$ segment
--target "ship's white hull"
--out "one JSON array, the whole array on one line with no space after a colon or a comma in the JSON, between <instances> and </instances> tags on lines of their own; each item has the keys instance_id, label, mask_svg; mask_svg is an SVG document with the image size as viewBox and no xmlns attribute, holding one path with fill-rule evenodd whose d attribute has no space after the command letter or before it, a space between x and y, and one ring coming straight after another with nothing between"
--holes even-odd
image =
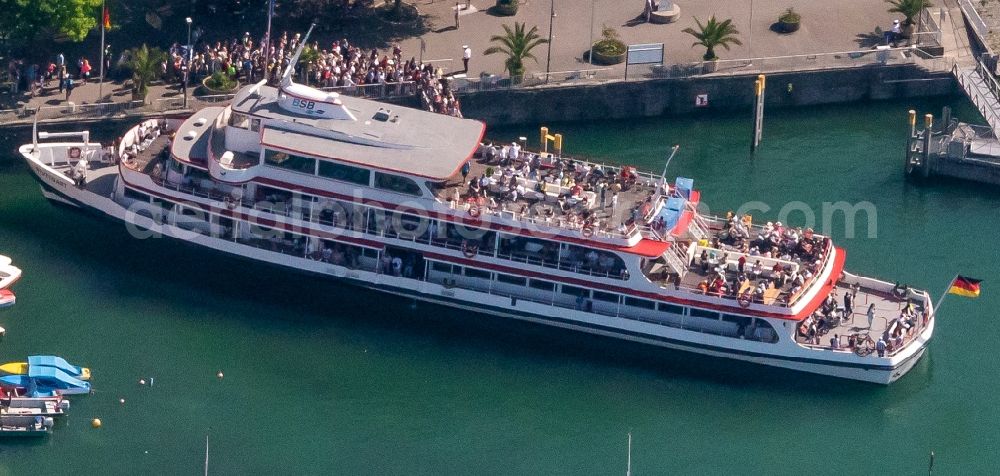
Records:
<instances>
[{"instance_id":1,"label":"ship's white hull","mask_svg":"<svg viewBox=\"0 0 1000 476\"><path fill-rule=\"evenodd\" d=\"M447 287L436 283L352 269L323 262L258 248L166 224L162 225L145 216L135 214L109 197L104 197L66 183L66 179L47 167L34 161L28 160L33 173L40 182L45 196L57 203L91 209L119 220L153 238L170 237L249 259L334 278L355 285L423 301L466 310L476 313L511 318L656 346L834 377L884 384L892 383L912 368L922 355L933 330L933 318L925 328L916 343L891 359L862 358L846 352L836 353L807 348L788 341L785 335L780 344L745 340L569 309L467 289Z\"/></svg>"}]
</instances>

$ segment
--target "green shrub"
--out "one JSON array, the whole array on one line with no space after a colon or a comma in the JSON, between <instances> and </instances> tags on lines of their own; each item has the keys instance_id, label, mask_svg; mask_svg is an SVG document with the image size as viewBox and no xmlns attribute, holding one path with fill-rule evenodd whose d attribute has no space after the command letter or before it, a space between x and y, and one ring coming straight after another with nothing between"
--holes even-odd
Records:
<instances>
[{"instance_id":1,"label":"green shrub","mask_svg":"<svg viewBox=\"0 0 1000 476\"><path fill-rule=\"evenodd\" d=\"M605 25L602 29L602 39L594 43L593 50L597 53L606 56L616 56L625 53L627 47L619 38L617 32L614 28Z\"/></svg>"},{"instance_id":2,"label":"green shrub","mask_svg":"<svg viewBox=\"0 0 1000 476\"><path fill-rule=\"evenodd\" d=\"M238 86L238 82L223 72L214 73L205 81L205 85L210 89L222 91L226 91L234 89Z\"/></svg>"},{"instance_id":3,"label":"green shrub","mask_svg":"<svg viewBox=\"0 0 1000 476\"><path fill-rule=\"evenodd\" d=\"M779 17L778 21L782 23L799 23L801 19L800 14L794 11L794 9L790 7L782 13Z\"/></svg>"}]
</instances>

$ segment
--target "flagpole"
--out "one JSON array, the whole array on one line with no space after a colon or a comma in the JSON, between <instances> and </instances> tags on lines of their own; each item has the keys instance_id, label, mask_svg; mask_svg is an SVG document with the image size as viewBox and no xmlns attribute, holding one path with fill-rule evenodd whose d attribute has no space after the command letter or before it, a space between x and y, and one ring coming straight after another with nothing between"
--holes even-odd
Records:
<instances>
[{"instance_id":1,"label":"flagpole","mask_svg":"<svg viewBox=\"0 0 1000 476\"><path fill-rule=\"evenodd\" d=\"M264 79L269 82L270 70L270 63L269 65L270 56L272 27L272 19L274 8L274 0L269 0L268 14L267 29L265 37L266 37L264 47L265 51L264 72Z\"/></svg>"},{"instance_id":2,"label":"flagpole","mask_svg":"<svg viewBox=\"0 0 1000 476\"><path fill-rule=\"evenodd\" d=\"M937 314L940 308L942 303L946 297L949 293L949 291L957 278L958 278L959 274L957 273L948 283L948 285L935 305L934 313Z\"/></svg>"},{"instance_id":3,"label":"flagpole","mask_svg":"<svg viewBox=\"0 0 1000 476\"><path fill-rule=\"evenodd\" d=\"M106 17L107 18L106 0L102 0L101 20L100 18L101 26L101 35L100 48L98 58L100 65L99 88L99 92L98 103L103 99L103 82L105 71L104 65L105 63L104 53Z\"/></svg>"}]
</instances>

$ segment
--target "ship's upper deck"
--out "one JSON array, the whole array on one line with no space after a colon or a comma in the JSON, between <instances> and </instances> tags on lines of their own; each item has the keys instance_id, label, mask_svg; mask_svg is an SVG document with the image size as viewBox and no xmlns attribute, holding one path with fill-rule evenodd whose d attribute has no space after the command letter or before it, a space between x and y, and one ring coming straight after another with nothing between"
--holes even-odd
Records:
<instances>
[{"instance_id":1,"label":"ship's upper deck","mask_svg":"<svg viewBox=\"0 0 1000 476\"><path fill-rule=\"evenodd\" d=\"M269 86L251 86L239 91L232 104L233 114L244 114L263 119L262 142L263 146L351 163L366 167L443 181L452 175L475 153L486 126L481 122L358 98L343 96L336 98L336 104L302 99L303 111L318 110L327 107L343 107L356 118L333 119L291 112L282 103L291 94Z\"/></svg>"}]
</instances>

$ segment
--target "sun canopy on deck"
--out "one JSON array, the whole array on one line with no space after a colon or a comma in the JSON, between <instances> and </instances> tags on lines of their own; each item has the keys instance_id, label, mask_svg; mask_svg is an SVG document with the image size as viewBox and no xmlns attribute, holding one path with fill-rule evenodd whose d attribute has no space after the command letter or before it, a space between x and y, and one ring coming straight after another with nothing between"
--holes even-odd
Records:
<instances>
[{"instance_id":1,"label":"sun canopy on deck","mask_svg":"<svg viewBox=\"0 0 1000 476\"><path fill-rule=\"evenodd\" d=\"M643 238L636 245L629 247L622 247L616 248L618 251L638 255L649 258L653 258L661 256L670 246L670 242L653 240Z\"/></svg>"}]
</instances>

